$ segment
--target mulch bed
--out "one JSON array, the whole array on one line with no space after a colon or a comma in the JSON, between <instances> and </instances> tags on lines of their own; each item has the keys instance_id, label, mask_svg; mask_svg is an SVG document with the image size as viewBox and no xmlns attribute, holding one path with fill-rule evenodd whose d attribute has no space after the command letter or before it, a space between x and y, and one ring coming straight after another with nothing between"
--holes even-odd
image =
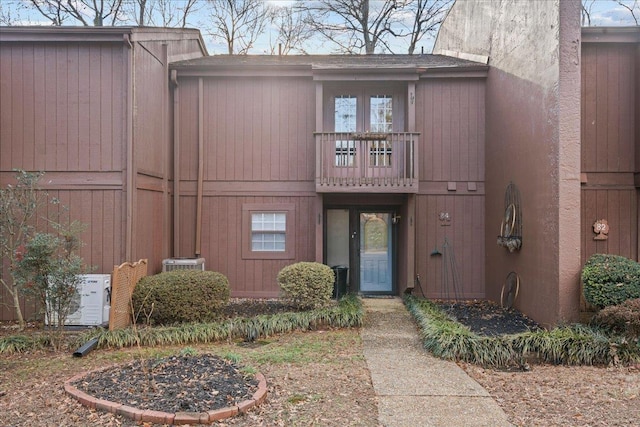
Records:
<instances>
[{"instance_id":1,"label":"mulch bed","mask_svg":"<svg viewBox=\"0 0 640 427\"><path fill-rule=\"evenodd\" d=\"M508 309L502 307L496 303L490 301L480 300L474 300L470 301L461 301L451 302L439 301L437 304L460 323L468 327L475 333L479 335L490 336L494 336L515 334L528 331L541 329L540 325L517 310L512 308Z\"/></svg>"},{"instance_id":2,"label":"mulch bed","mask_svg":"<svg viewBox=\"0 0 640 427\"><path fill-rule=\"evenodd\" d=\"M141 409L147 409L172 413L183 412L204 412L235 405L241 401L250 399L257 388L258 382L253 376L244 374L232 363L213 355L205 354L194 356L175 356L157 360L145 360L90 373L72 385L91 396Z\"/></svg>"}]
</instances>

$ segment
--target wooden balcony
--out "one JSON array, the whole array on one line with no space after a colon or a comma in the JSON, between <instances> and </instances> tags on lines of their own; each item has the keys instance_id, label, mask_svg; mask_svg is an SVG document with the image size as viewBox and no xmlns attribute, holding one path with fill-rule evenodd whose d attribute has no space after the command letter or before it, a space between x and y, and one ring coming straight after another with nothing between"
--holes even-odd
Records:
<instances>
[{"instance_id":1,"label":"wooden balcony","mask_svg":"<svg viewBox=\"0 0 640 427\"><path fill-rule=\"evenodd\" d=\"M315 133L316 147L316 192L409 193L418 193L418 167L418 133Z\"/></svg>"}]
</instances>

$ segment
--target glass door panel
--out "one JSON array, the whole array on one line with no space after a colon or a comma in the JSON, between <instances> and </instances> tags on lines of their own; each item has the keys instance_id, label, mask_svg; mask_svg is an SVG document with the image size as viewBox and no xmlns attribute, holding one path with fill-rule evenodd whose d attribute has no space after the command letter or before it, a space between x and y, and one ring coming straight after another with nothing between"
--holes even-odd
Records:
<instances>
[{"instance_id":1,"label":"glass door panel","mask_svg":"<svg viewBox=\"0 0 640 427\"><path fill-rule=\"evenodd\" d=\"M360 291L364 293L390 293L393 291L392 256L392 236L391 213L383 213L361 212L359 215L360 247L359 251L360 269Z\"/></svg>"}]
</instances>

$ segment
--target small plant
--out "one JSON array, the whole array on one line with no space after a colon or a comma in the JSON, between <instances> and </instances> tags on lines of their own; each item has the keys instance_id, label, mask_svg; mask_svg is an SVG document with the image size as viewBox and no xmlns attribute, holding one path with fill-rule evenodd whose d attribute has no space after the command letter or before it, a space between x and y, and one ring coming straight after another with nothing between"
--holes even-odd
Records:
<instances>
[{"instance_id":1,"label":"small plant","mask_svg":"<svg viewBox=\"0 0 640 427\"><path fill-rule=\"evenodd\" d=\"M198 353L199 352L195 349L191 347L184 347L180 352L180 356L196 356Z\"/></svg>"},{"instance_id":2,"label":"small plant","mask_svg":"<svg viewBox=\"0 0 640 427\"><path fill-rule=\"evenodd\" d=\"M38 183L44 172L29 172L21 170L15 170L16 184L9 184L4 188L0 188L0 259L8 261L7 269L0 268L0 282L10 297L13 308L21 330L24 329L25 324L20 301L23 282L15 279L17 264L24 252L25 245L32 238L36 231L34 223L40 209L45 209L49 203L58 203L57 199L49 199L48 194L40 189Z\"/></svg>"},{"instance_id":3,"label":"small plant","mask_svg":"<svg viewBox=\"0 0 640 427\"><path fill-rule=\"evenodd\" d=\"M227 304L229 297L229 286L228 279L220 273L208 271L182 270L176 270L142 278L137 284L132 297L132 303L138 312L143 314L146 321L151 324L166 324L192 322L210 322L218 319L220 315L220 309Z\"/></svg>"},{"instance_id":4,"label":"small plant","mask_svg":"<svg viewBox=\"0 0 640 427\"><path fill-rule=\"evenodd\" d=\"M277 281L282 291L283 297L288 300L290 304L301 309L316 309L328 305L331 299L334 281L334 274L331 268L323 264L312 262L301 262L284 267L278 274Z\"/></svg>"},{"instance_id":5,"label":"small plant","mask_svg":"<svg viewBox=\"0 0 640 427\"><path fill-rule=\"evenodd\" d=\"M640 263L634 261L617 255L598 254L594 254L586 262L582 272L582 279L584 286L584 294L586 301L595 306L601 308L620 304L629 299L640 298Z\"/></svg>"}]
</instances>

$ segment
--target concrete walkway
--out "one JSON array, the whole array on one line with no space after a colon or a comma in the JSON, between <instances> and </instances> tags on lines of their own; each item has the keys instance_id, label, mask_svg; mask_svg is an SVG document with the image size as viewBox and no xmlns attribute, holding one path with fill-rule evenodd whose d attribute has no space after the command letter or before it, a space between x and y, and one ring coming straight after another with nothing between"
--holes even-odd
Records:
<instances>
[{"instance_id":1,"label":"concrete walkway","mask_svg":"<svg viewBox=\"0 0 640 427\"><path fill-rule=\"evenodd\" d=\"M483 388L454 363L432 357L422 348L415 323L399 298L365 298L364 303L367 314L362 334L365 358L372 377L373 384L378 400L379 424L385 427L408 426L510 426L505 413Z\"/></svg>"}]
</instances>

